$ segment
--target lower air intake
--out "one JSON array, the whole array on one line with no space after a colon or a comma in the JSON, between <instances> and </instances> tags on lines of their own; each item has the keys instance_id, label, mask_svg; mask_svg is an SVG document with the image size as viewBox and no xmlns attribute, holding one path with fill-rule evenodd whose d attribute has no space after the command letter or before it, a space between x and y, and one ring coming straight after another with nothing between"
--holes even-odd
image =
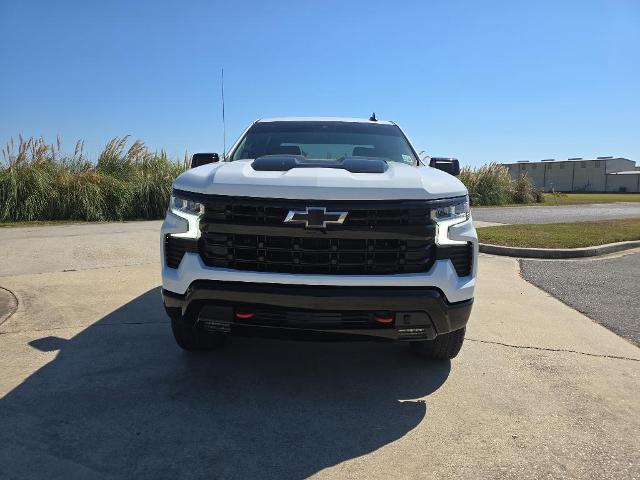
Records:
<instances>
[{"instance_id":1,"label":"lower air intake","mask_svg":"<svg viewBox=\"0 0 640 480\"><path fill-rule=\"evenodd\" d=\"M471 243L464 244L466 245L444 246L439 246L437 249L437 259L449 259L451 262L458 276L463 277L471 274L473 265L473 247Z\"/></svg>"}]
</instances>

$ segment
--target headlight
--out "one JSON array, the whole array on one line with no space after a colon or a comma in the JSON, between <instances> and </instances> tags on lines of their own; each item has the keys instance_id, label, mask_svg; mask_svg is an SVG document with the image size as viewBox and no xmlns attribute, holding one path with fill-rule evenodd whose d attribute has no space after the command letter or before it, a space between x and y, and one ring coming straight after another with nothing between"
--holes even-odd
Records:
<instances>
[{"instance_id":1,"label":"headlight","mask_svg":"<svg viewBox=\"0 0 640 480\"><path fill-rule=\"evenodd\" d=\"M187 220L187 230L183 232L170 233L171 236L181 238L189 238L198 239L200 236L200 229L199 222L201 217L204 213L204 205L196 201L176 195L171 195L169 213L180 218Z\"/></svg>"},{"instance_id":2,"label":"headlight","mask_svg":"<svg viewBox=\"0 0 640 480\"><path fill-rule=\"evenodd\" d=\"M435 222L439 222L453 220L457 220L460 222L468 220L470 216L470 209L468 195L451 201L435 207L431 211L431 217Z\"/></svg>"},{"instance_id":3,"label":"headlight","mask_svg":"<svg viewBox=\"0 0 640 480\"><path fill-rule=\"evenodd\" d=\"M436 224L436 244L441 245L464 244L464 241L453 240L448 237L448 227L461 223L470 219L470 209L468 195L447 201L440 202L431 209L431 218Z\"/></svg>"},{"instance_id":4,"label":"headlight","mask_svg":"<svg viewBox=\"0 0 640 480\"><path fill-rule=\"evenodd\" d=\"M198 202L178 196L172 194L171 201L171 209L180 212L187 214L199 216L204 213L204 205Z\"/></svg>"}]
</instances>

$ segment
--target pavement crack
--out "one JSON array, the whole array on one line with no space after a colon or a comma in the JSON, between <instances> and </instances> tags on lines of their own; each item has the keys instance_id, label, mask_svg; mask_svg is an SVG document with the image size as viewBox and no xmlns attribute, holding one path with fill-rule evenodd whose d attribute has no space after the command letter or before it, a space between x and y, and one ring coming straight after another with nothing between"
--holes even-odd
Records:
<instances>
[{"instance_id":1,"label":"pavement crack","mask_svg":"<svg viewBox=\"0 0 640 480\"><path fill-rule=\"evenodd\" d=\"M9 309L8 313L0 312L0 325L7 321L18 309L19 305L19 300L17 296L13 292L7 288L0 286L0 290L6 291L13 300L13 305Z\"/></svg>"},{"instance_id":2,"label":"pavement crack","mask_svg":"<svg viewBox=\"0 0 640 480\"><path fill-rule=\"evenodd\" d=\"M517 349L527 349L552 352L571 353L595 357L640 362L640 359L636 358L613 355L591 353L568 349L554 348L530 346L517 345L501 342L477 339L467 337L465 340L480 343L497 345Z\"/></svg>"},{"instance_id":3,"label":"pavement crack","mask_svg":"<svg viewBox=\"0 0 640 480\"><path fill-rule=\"evenodd\" d=\"M60 273L75 273L95 270L115 268L122 268L140 266L148 265L153 264L158 264L158 261L154 261L120 264L97 266L90 267L84 268L71 268L59 270L43 271L39 272L35 272L16 274L0 274L0 278L11 277L17 277L37 275L44 275Z\"/></svg>"},{"instance_id":4,"label":"pavement crack","mask_svg":"<svg viewBox=\"0 0 640 480\"><path fill-rule=\"evenodd\" d=\"M79 272L95 270L126 267L140 266L152 264L157 264L157 261L149 261L147 262L142 262L121 264L100 266L91 267L83 268L76 268L64 269L59 271L49 272L41 272L41 274L54 273L64 273Z\"/></svg>"}]
</instances>

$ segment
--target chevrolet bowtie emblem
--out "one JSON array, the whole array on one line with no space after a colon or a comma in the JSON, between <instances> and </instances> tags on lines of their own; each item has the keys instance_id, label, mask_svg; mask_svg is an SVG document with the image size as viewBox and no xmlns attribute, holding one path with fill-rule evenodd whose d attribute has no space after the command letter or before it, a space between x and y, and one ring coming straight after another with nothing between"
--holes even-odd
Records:
<instances>
[{"instance_id":1,"label":"chevrolet bowtie emblem","mask_svg":"<svg viewBox=\"0 0 640 480\"><path fill-rule=\"evenodd\" d=\"M284 223L295 223L304 224L305 228L326 228L328 224L342 224L346 218L348 212L327 212L325 207L306 207L305 211L290 210L285 218Z\"/></svg>"}]
</instances>

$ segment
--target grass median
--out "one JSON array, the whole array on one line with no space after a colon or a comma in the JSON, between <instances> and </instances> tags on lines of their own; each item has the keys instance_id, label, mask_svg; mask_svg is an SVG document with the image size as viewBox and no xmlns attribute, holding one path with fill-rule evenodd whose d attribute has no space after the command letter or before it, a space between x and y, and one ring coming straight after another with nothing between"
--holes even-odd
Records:
<instances>
[{"instance_id":1,"label":"grass median","mask_svg":"<svg viewBox=\"0 0 640 480\"><path fill-rule=\"evenodd\" d=\"M623 202L640 202L640 193L548 193L542 193L542 202L508 203L502 206L509 207L534 206L553 206L578 205ZM474 208L494 207L498 205L474 205Z\"/></svg>"},{"instance_id":2,"label":"grass median","mask_svg":"<svg viewBox=\"0 0 640 480\"><path fill-rule=\"evenodd\" d=\"M640 202L640 193L578 193L558 194L546 193L544 196L544 202L535 204L536 205L566 205L585 204L602 203L625 202Z\"/></svg>"},{"instance_id":3,"label":"grass median","mask_svg":"<svg viewBox=\"0 0 640 480\"><path fill-rule=\"evenodd\" d=\"M578 248L632 240L640 240L640 219L611 220L595 222L566 223L554 224L531 224L498 226L479 228L478 235L481 243L519 247L548 248Z\"/></svg>"}]
</instances>

